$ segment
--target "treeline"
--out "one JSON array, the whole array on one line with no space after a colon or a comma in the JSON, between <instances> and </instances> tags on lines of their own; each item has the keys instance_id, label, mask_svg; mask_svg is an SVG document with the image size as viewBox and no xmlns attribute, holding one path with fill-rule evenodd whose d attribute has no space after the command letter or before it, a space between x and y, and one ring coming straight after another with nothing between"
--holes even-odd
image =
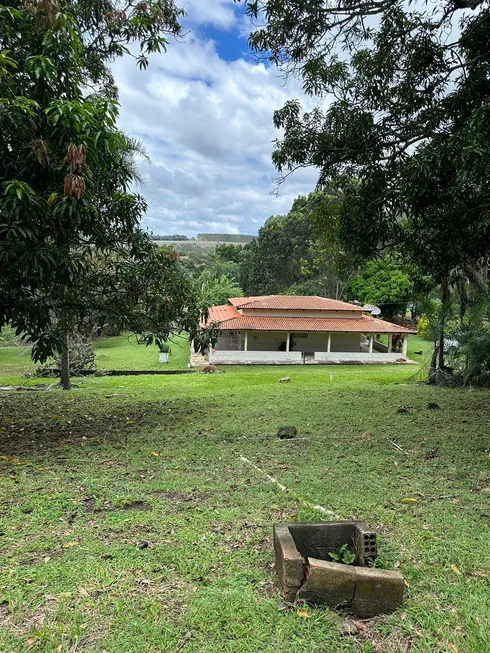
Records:
<instances>
[{"instance_id":1,"label":"treeline","mask_svg":"<svg viewBox=\"0 0 490 653\"><path fill-rule=\"evenodd\" d=\"M184 235L176 234L172 235L152 235L150 236L151 240L156 241L164 240L167 241L186 241L190 240L188 236Z\"/></svg>"}]
</instances>

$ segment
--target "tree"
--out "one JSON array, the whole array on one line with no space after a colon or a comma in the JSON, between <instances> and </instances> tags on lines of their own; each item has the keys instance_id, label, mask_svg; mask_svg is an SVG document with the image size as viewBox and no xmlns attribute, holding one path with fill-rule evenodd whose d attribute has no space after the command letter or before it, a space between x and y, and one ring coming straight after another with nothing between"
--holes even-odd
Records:
<instances>
[{"instance_id":1,"label":"tree","mask_svg":"<svg viewBox=\"0 0 490 653\"><path fill-rule=\"evenodd\" d=\"M241 284L246 294L258 295L263 294L275 294L283 292L290 286L303 280L302 266L308 255L308 248L312 238L313 230L313 225L308 219L304 211L307 201L306 197L298 197L286 216L271 216L260 229L257 239L244 246L241 280Z\"/></svg>"},{"instance_id":2,"label":"tree","mask_svg":"<svg viewBox=\"0 0 490 653\"><path fill-rule=\"evenodd\" d=\"M211 252L207 249L201 247L193 242L191 243L184 243L178 246L178 251L182 258L182 263L187 269L193 277L197 279L210 263L212 259Z\"/></svg>"},{"instance_id":3,"label":"tree","mask_svg":"<svg viewBox=\"0 0 490 653\"><path fill-rule=\"evenodd\" d=\"M407 303L414 300L414 284L408 273L408 266L403 264L397 256L387 255L384 259L370 260L363 265L360 274L350 280L347 291L348 298L352 300L358 300L366 304L374 304L380 307L382 316L386 319L391 319L398 314L405 315Z\"/></svg>"},{"instance_id":4,"label":"tree","mask_svg":"<svg viewBox=\"0 0 490 653\"><path fill-rule=\"evenodd\" d=\"M307 282L313 289L316 285L317 290L305 294L315 294L340 299L344 296L347 284L352 276L358 269L358 264L351 254L347 251L342 241L340 232L341 222L341 213L344 208L345 197L342 189L332 184L323 191L318 191L309 195L306 207L308 219L314 227L313 238L309 247L309 255L303 266L303 273L309 277ZM350 183L355 184L355 180Z\"/></svg>"},{"instance_id":5,"label":"tree","mask_svg":"<svg viewBox=\"0 0 490 653\"><path fill-rule=\"evenodd\" d=\"M95 260L105 258L116 249L129 265L140 262L143 267L154 260L148 237L138 226L146 206L144 199L128 191L138 177L134 156L142 151L140 146L117 129L117 91L107 64L116 57L131 53L131 44L140 44L140 54L135 56L140 67L148 66L148 55L166 47L168 37L181 35L179 19L183 12L170 0L151 0L144 3L129 0L123 12L116 2L107 1L59 3L55 0L41 0L33 4L0 4L0 181L3 197L0 206L0 328L11 323L18 333L24 333L34 342L33 356L40 361L61 350L64 367L64 387L69 387L68 342L69 334L85 311Z\"/></svg>"},{"instance_id":6,"label":"tree","mask_svg":"<svg viewBox=\"0 0 490 653\"><path fill-rule=\"evenodd\" d=\"M235 280L231 279L224 275L216 278L210 271L206 270L201 274L199 281L200 285L201 304L205 307L226 304L229 298L243 296L243 291Z\"/></svg>"},{"instance_id":7,"label":"tree","mask_svg":"<svg viewBox=\"0 0 490 653\"><path fill-rule=\"evenodd\" d=\"M243 247L239 245L225 244L217 245L212 255L211 260L205 269L208 272L214 277L217 278L224 276L231 280L235 280L238 284L240 278L241 270L241 263L243 259Z\"/></svg>"},{"instance_id":8,"label":"tree","mask_svg":"<svg viewBox=\"0 0 490 653\"><path fill-rule=\"evenodd\" d=\"M235 245L230 243L224 243L216 246L214 254L214 258L222 261L238 263L242 260L243 256L243 246L239 245Z\"/></svg>"},{"instance_id":9,"label":"tree","mask_svg":"<svg viewBox=\"0 0 490 653\"><path fill-rule=\"evenodd\" d=\"M283 178L299 167L315 166L320 170L319 185L347 182L340 231L346 249L361 260L384 252L388 246L398 245L406 258L422 266L425 274L432 274L441 286L442 305L446 300L452 270L476 264L489 251L490 243L490 48L488 43L490 8L485 0L447 0L431 8L427 3L394 3L390 0L370 0L353 4L347 0L312 2L302 0L246 0L249 15L265 18L265 24L252 34L249 41L256 52L277 64L289 75L299 75L305 92L323 99L328 96L333 101L304 114L297 99L288 102L274 114L274 125L285 130L283 139L276 144L273 160ZM359 182L354 187L349 181L354 177ZM439 365L445 364L441 353Z\"/></svg>"},{"instance_id":10,"label":"tree","mask_svg":"<svg viewBox=\"0 0 490 653\"><path fill-rule=\"evenodd\" d=\"M257 239L243 248L241 281L246 294L273 294L277 293L298 294L315 294L340 298L343 294L346 282L356 267L351 256L347 255L339 238L339 212L343 202L342 195L338 188L331 187L325 190L296 198L291 209L287 215L270 217L260 229Z\"/></svg>"}]
</instances>

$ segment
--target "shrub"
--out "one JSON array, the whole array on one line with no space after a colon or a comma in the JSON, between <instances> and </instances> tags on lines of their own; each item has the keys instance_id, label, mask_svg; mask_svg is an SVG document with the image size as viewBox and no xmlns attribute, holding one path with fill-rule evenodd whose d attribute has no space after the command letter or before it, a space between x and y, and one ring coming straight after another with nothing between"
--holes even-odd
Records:
<instances>
[{"instance_id":1,"label":"shrub","mask_svg":"<svg viewBox=\"0 0 490 653\"><path fill-rule=\"evenodd\" d=\"M70 337L69 350L70 374L75 375L83 375L84 372L95 369L95 353L91 337L80 334L75 334ZM61 357L58 353L54 359L54 363L47 363L38 367L36 371L39 376L47 376L53 374L54 369L54 375L58 376L61 369Z\"/></svg>"},{"instance_id":2,"label":"shrub","mask_svg":"<svg viewBox=\"0 0 490 653\"><path fill-rule=\"evenodd\" d=\"M449 356L452 366L458 370L458 376L463 385L469 385L469 384L486 386L490 386L490 325L486 322L474 323L470 321L460 326L454 330L454 337L457 341L457 346L451 351Z\"/></svg>"},{"instance_id":3,"label":"shrub","mask_svg":"<svg viewBox=\"0 0 490 653\"><path fill-rule=\"evenodd\" d=\"M432 329L427 316L424 312L419 319L417 327L417 332L419 336L426 340L432 340Z\"/></svg>"}]
</instances>

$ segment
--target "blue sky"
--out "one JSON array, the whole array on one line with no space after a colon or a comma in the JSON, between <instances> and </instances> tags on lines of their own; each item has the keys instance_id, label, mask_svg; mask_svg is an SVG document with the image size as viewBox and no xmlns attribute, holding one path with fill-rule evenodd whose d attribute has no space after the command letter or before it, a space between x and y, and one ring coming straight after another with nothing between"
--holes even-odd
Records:
<instances>
[{"instance_id":1,"label":"blue sky","mask_svg":"<svg viewBox=\"0 0 490 653\"><path fill-rule=\"evenodd\" d=\"M141 139L147 147L152 162L140 165L145 181L143 188L137 189L148 201L150 207L143 224L157 233L184 233L191 236L201 232L254 234L270 215L287 212L295 196L314 190L316 175L314 170L302 171L290 178L277 197L271 194L275 187L272 179L276 174L271 164L272 141L281 135L272 125L272 113L290 98L303 98L297 81L289 80L286 86L277 70L255 61L248 51L247 40L249 26L241 5L235 5L232 0L192 0L185 3L187 36L184 42L171 42L166 53L153 56L147 71L140 71L130 57L117 61L113 67L121 103L120 126L125 131Z\"/></svg>"}]
</instances>

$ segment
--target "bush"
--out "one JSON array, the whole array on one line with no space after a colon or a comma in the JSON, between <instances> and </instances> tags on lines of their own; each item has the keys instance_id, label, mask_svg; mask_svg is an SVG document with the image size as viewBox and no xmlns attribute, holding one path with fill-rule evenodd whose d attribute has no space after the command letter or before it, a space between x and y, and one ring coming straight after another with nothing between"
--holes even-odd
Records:
<instances>
[{"instance_id":1,"label":"bush","mask_svg":"<svg viewBox=\"0 0 490 653\"><path fill-rule=\"evenodd\" d=\"M83 375L84 372L95 369L95 353L91 337L80 334L74 334L70 339L69 350L70 374L75 375ZM38 367L36 371L39 376L47 376L52 375L59 376L61 368L61 358L59 353L54 357L54 363L47 363Z\"/></svg>"},{"instance_id":2,"label":"bush","mask_svg":"<svg viewBox=\"0 0 490 653\"><path fill-rule=\"evenodd\" d=\"M424 312L419 319L417 327L417 332L419 336L426 340L432 340L432 328L429 321L428 317Z\"/></svg>"},{"instance_id":3,"label":"bush","mask_svg":"<svg viewBox=\"0 0 490 653\"><path fill-rule=\"evenodd\" d=\"M454 330L454 337L458 343L454 350L450 352L450 361L452 366L458 370L458 377L464 386L471 384L483 386L490 386L490 326L487 322L475 323L469 322L462 325Z\"/></svg>"}]
</instances>

